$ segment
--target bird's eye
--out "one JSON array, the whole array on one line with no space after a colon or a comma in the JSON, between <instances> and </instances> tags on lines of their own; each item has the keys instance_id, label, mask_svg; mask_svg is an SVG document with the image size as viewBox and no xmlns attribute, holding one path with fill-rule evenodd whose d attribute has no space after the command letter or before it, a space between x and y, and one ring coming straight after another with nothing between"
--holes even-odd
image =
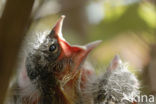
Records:
<instances>
[{"instance_id":1,"label":"bird's eye","mask_svg":"<svg viewBox=\"0 0 156 104\"><path fill-rule=\"evenodd\" d=\"M50 44L49 50L50 52L54 52L56 49L56 45L52 44L51 46Z\"/></svg>"}]
</instances>

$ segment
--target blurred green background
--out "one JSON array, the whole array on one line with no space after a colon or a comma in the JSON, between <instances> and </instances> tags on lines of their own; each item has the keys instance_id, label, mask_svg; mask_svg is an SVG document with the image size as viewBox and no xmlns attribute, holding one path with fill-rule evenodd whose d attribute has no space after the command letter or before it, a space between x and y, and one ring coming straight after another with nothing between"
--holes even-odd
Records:
<instances>
[{"instance_id":1,"label":"blurred green background","mask_svg":"<svg viewBox=\"0 0 156 104\"><path fill-rule=\"evenodd\" d=\"M78 45L83 45L89 42L97 40L103 40L102 44L98 47L90 54L88 59L93 67L95 67L97 73L104 71L110 62L114 55L118 54L121 56L122 60L129 63L130 67L129 69L136 74L142 83L141 87L144 93L152 94L156 94L156 33L156 0L36 0L34 4L33 10L31 18L32 19L32 23L28 33L30 36L33 33L43 32L47 30L51 30L53 26L61 15L66 15L63 27L63 32L64 36L71 44ZM5 0L0 0L0 17L5 6Z\"/></svg>"}]
</instances>

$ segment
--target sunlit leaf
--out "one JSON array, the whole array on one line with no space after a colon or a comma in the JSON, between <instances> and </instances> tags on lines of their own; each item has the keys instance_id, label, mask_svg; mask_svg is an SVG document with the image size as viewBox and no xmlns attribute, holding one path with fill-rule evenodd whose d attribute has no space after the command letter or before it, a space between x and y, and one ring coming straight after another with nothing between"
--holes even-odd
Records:
<instances>
[{"instance_id":1,"label":"sunlit leaf","mask_svg":"<svg viewBox=\"0 0 156 104\"><path fill-rule=\"evenodd\" d=\"M145 20L150 27L155 28L156 28L156 6L155 8L154 4L149 3L145 2L141 4L138 10L139 14L143 20Z\"/></svg>"}]
</instances>

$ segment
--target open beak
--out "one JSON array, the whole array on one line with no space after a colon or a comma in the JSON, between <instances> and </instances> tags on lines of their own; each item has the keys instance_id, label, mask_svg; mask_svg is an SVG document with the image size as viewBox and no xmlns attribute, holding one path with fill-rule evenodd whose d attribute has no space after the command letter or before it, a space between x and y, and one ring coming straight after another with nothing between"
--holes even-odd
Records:
<instances>
[{"instance_id":1,"label":"open beak","mask_svg":"<svg viewBox=\"0 0 156 104\"><path fill-rule=\"evenodd\" d=\"M60 57L60 59L65 56L68 57L69 57L74 54L74 55L78 54L76 55L80 57L79 59L83 59L81 61L87 56L89 52L101 43L101 40L100 40L93 42L90 43L84 46L73 46L68 43L63 37L62 31L62 27L65 16L63 14L57 22L55 26L53 27L52 32L54 32L55 35L54 35L57 39L61 47L62 51Z\"/></svg>"},{"instance_id":2,"label":"open beak","mask_svg":"<svg viewBox=\"0 0 156 104\"><path fill-rule=\"evenodd\" d=\"M49 35L50 38L54 38L58 40L57 41L61 49L61 51L60 55L57 60L60 60L64 58L68 58L72 60L72 62L73 62L71 66L67 64L67 66L66 64L63 71L59 73L55 73L56 76L60 81L63 87L64 86L67 84L73 85L72 84L78 77L79 79L80 70L78 70L85 59L90 51L92 50L102 42L100 41L96 41L88 44L84 46L73 46L68 43L63 37L62 30L63 21L65 17L66 16L62 15L53 28L50 34ZM60 92L66 93L67 92L63 92L66 90ZM68 91L67 93L69 93Z\"/></svg>"}]
</instances>

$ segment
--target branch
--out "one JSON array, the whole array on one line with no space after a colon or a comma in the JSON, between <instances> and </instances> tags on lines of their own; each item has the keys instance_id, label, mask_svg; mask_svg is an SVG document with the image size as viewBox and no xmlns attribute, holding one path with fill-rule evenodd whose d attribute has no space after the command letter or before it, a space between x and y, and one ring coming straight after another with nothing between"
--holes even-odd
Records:
<instances>
[{"instance_id":1,"label":"branch","mask_svg":"<svg viewBox=\"0 0 156 104\"><path fill-rule=\"evenodd\" d=\"M17 56L22 40L27 29L27 24L28 24L34 1L35 0L7 0L7 2L3 13L0 22L0 104L3 104L6 93L8 86L10 77L14 69L16 64Z\"/></svg>"}]
</instances>

